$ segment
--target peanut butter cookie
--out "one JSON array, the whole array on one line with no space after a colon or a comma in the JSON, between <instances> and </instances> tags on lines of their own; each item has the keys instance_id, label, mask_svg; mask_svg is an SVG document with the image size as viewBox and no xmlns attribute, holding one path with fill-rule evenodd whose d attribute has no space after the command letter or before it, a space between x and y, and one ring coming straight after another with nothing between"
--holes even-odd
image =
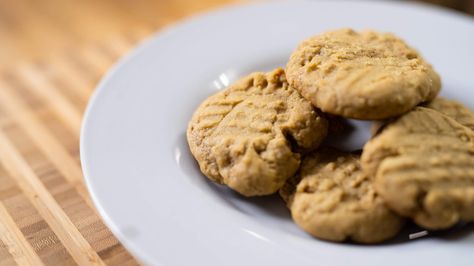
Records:
<instances>
[{"instance_id":1,"label":"peanut butter cookie","mask_svg":"<svg viewBox=\"0 0 474 266\"><path fill-rule=\"evenodd\" d=\"M328 122L313 107L310 102L305 99L287 83L284 72L281 68L268 73L254 73L238 81L227 88L204 101L195 112L188 126L187 137L191 151L200 166L201 171L209 178L218 183L225 184L234 190L246 196L266 195L276 192L290 176L294 175L300 164L300 156L299 152L312 150L318 146L327 134Z\"/></svg>"},{"instance_id":2,"label":"peanut butter cookie","mask_svg":"<svg viewBox=\"0 0 474 266\"><path fill-rule=\"evenodd\" d=\"M299 173L287 179L283 186L280 188L279 193L280 196L283 200L288 208L291 209L291 205L292 205L297 186L301 179L301 175Z\"/></svg>"},{"instance_id":3,"label":"peanut butter cookie","mask_svg":"<svg viewBox=\"0 0 474 266\"><path fill-rule=\"evenodd\" d=\"M375 243L394 237L401 227L403 219L387 208L382 199L374 190L371 179L362 172L360 165L359 155L340 151L330 148L323 148L316 151L304 159L299 173L299 177L291 178L281 191L282 196L286 199L294 221L306 231L316 237L332 241L343 241L347 239L362 243ZM295 190L293 183L300 179Z\"/></svg>"},{"instance_id":4,"label":"peanut butter cookie","mask_svg":"<svg viewBox=\"0 0 474 266\"><path fill-rule=\"evenodd\" d=\"M423 107L418 107L406 114L384 126L376 136L365 145L362 157L363 170L367 175L375 177L374 182L375 189L385 201L389 207L401 215L413 218L417 224L429 229L441 229L451 227L460 220L474 221L474 133L472 129L462 124L469 120L464 108L453 107L452 103L439 101L431 104L436 110ZM461 123L455 121L461 117Z\"/></svg>"},{"instance_id":5,"label":"peanut butter cookie","mask_svg":"<svg viewBox=\"0 0 474 266\"><path fill-rule=\"evenodd\" d=\"M436 110L452 118L461 124L474 130L474 112L473 112L462 104L456 101L440 97L436 97L433 101L426 104L426 107Z\"/></svg>"},{"instance_id":6,"label":"peanut butter cookie","mask_svg":"<svg viewBox=\"0 0 474 266\"><path fill-rule=\"evenodd\" d=\"M302 42L292 54L286 68L289 83L316 106L325 112L350 118L363 119L384 119L405 113L420 103L432 100L438 94L441 84L440 77L433 69L418 53L403 41L392 34L370 31L356 32L350 29L343 29L325 33L311 38Z\"/></svg>"}]
</instances>

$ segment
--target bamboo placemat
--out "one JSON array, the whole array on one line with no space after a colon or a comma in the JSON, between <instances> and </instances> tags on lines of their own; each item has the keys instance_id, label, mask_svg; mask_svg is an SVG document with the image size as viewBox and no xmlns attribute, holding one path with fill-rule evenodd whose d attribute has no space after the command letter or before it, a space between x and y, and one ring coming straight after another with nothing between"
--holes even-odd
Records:
<instances>
[{"instance_id":1,"label":"bamboo placemat","mask_svg":"<svg viewBox=\"0 0 474 266\"><path fill-rule=\"evenodd\" d=\"M83 111L94 88L99 79L112 64L146 34L139 34L110 38L105 42L94 44L80 50L65 51L54 58L42 61L21 64L0 72L0 265L102 265L137 265L138 263L123 247L104 224L96 212L84 184L79 159L79 135Z\"/></svg>"}]
</instances>

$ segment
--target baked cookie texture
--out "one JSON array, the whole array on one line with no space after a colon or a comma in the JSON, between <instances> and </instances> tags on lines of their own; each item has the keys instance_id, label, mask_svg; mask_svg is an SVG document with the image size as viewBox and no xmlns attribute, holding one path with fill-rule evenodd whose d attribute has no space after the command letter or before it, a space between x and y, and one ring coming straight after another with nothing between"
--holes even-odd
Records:
<instances>
[{"instance_id":1,"label":"baked cookie texture","mask_svg":"<svg viewBox=\"0 0 474 266\"><path fill-rule=\"evenodd\" d=\"M190 150L199 164L201 171L209 178L218 183L225 184L242 195L249 196L265 195L274 193L283 185L287 178L295 174L300 164L300 152L310 151L316 148L327 134L328 122L313 106L287 83L283 69L277 69L268 73L257 72L241 79L222 91L206 99L195 112L188 126L187 137Z\"/></svg>"},{"instance_id":2,"label":"baked cookie texture","mask_svg":"<svg viewBox=\"0 0 474 266\"><path fill-rule=\"evenodd\" d=\"M462 104L456 101L440 97L437 97L432 101L426 104L425 106L432 109L436 110L452 118L461 124L473 130L474 130L474 113L468 108Z\"/></svg>"},{"instance_id":3,"label":"baked cookie texture","mask_svg":"<svg viewBox=\"0 0 474 266\"><path fill-rule=\"evenodd\" d=\"M306 157L303 161L299 173L299 177L291 178L283 188L280 193L287 202L294 220L299 226L312 235L319 238L332 241L338 241L351 240L362 243L376 243L390 238L396 235L403 223L403 219L387 208L382 199L378 196L373 187L371 178L364 174L361 169L359 155L341 151L331 148L321 148ZM300 179L295 188L293 183Z\"/></svg>"},{"instance_id":4,"label":"baked cookie texture","mask_svg":"<svg viewBox=\"0 0 474 266\"><path fill-rule=\"evenodd\" d=\"M420 103L434 99L439 92L441 84L440 77L426 61L413 49L400 39L391 34L368 31L357 32L350 29L343 29L325 33L308 39L302 42L292 54L286 66L287 77L290 84L317 107L325 112L349 118L376 120L384 119L405 113Z\"/></svg>"},{"instance_id":5,"label":"baked cookie texture","mask_svg":"<svg viewBox=\"0 0 474 266\"><path fill-rule=\"evenodd\" d=\"M362 157L362 168L367 175L375 177L374 181L375 189L390 207L401 215L413 218L418 225L430 229L444 229L456 224L459 220L474 221L474 133L466 121L472 121L468 116L472 117L473 113L468 114L465 108L459 108L458 104L440 99L429 105L437 110L424 107L419 107L384 126L376 136L365 145Z\"/></svg>"},{"instance_id":6,"label":"baked cookie texture","mask_svg":"<svg viewBox=\"0 0 474 266\"><path fill-rule=\"evenodd\" d=\"M291 208L295 194L296 190L296 188L301 179L301 175L298 173L293 176L287 179L283 186L279 189L279 194L285 203L287 207L287 208L291 210Z\"/></svg>"}]
</instances>

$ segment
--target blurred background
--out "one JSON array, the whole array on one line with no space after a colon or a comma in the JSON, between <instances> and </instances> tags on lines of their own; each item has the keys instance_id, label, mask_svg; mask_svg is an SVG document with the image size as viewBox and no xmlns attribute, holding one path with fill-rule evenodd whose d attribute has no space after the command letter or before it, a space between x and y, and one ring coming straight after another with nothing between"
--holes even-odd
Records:
<instances>
[{"instance_id":1,"label":"blurred background","mask_svg":"<svg viewBox=\"0 0 474 266\"><path fill-rule=\"evenodd\" d=\"M159 30L193 14L237 2L246 2L250 0L0 0L0 265L103 265L139 265L136 261L110 232L97 213L85 186L80 165L79 142L83 112L97 83L110 66L139 42ZM429 3L449 8L470 16L474 15L474 0L423 0Z\"/></svg>"},{"instance_id":2,"label":"blurred background","mask_svg":"<svg viewBox=\"0 0 474 266\"><path fill-rule=\"evenodd\" d=\"M131 39L145 36L152 32L191 14L234 2L242 2L242 0L207 0L203 1L193 0L86 0L79 1L68 0L0 0L0 67L5 67L16 61L43 58L60 50L72 50L79 45L95 43L119 36L127 35ZM474 15L474 0L423 0L422 2L443 6L469 14Z\"/></svg>"}]
</instances>

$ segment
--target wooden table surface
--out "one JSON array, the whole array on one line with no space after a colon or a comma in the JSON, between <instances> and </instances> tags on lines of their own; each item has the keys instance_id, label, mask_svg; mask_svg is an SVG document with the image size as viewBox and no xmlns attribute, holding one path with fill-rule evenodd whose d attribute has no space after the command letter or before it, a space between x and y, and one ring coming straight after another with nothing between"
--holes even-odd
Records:
<instances>
[{"instance_id":1,"label":"wooden table surface","mask_svg":"<svg viewBox=\"0 0 474 266\"><path fill-rule=\"evenodd\" d=\"M175 1L89 0L18 0L0 1L0 265L88 265L92 264L125 265L139 264L115 238L101 220L94 208L84 184L79 159L79 135L83 111L96 83L108 68L121 56L143 39L164 26L192 14L228 3L233 0L209 0L201 1L181 0Z\"/></svg>"},{"instance_id":2,"label":"wooden table surface","mask_svg":"<svg viewBox=\"0 0 474 266\"><path fill-rule=\"evenodd\" d=\"M202 1L182 0L147 0L143 1L123 0L42 0L0 0L0 265L84 265L97 264L120 265L134 265L139 264L121 245L97 215L84 184L80 166L78 145L82 114L96 83L111 65L138 42L161 28L194 13L236 1L232 0L206 0ZM443 1L458 8L463 4L459 1ZM468 5L468 12L472 12L472 5Z\"/></svg>"}]
</instances>

